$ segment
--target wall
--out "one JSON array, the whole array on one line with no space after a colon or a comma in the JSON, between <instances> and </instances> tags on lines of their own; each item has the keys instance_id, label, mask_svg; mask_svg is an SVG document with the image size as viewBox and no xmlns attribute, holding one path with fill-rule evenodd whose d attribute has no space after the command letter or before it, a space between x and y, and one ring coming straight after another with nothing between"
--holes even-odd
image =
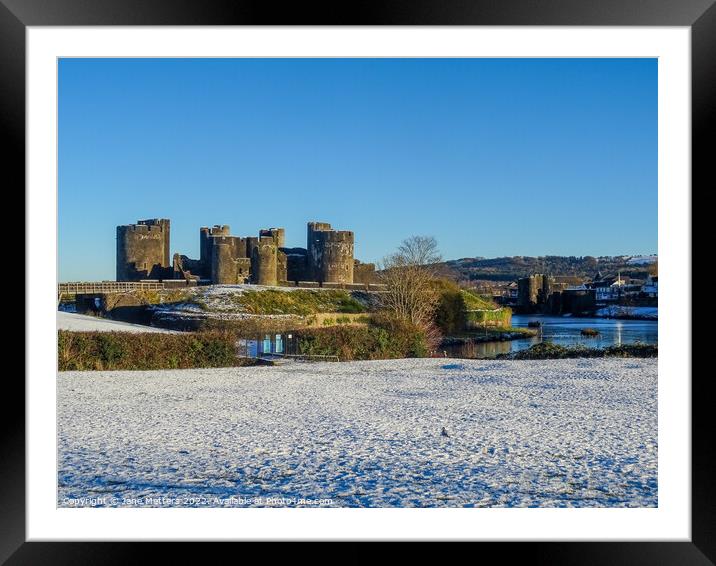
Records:
<instances>
[{"instance_id":1,"label":"wall","mask_svg":"<svg viewBox=\"0 0 716 566\"><path fill-rule=\"evenodd\" d=\"M353 283L354 253L354 234L350 231L337 231L331 229L330 224L324 223L308 223L308 246L307 250L309 273L312 279L319 282L342 283L348 284Z\"/></svg>"},{"instance_id":2,"label":"wall","mask_svg":"<svg viewBox=\"0 0 716 566\"><path fill-rule=\"evenodd\" d=\"M378 282L378 278L376 273L375 264L371 263L363 263L358 260L354 260L353 277L353 283L370 284Z\"/></svg>"},{"instance_id":3,"label":"wall","mask_svg":"<svg viewBox=\"0 0 716 566\"><path fill-rule=\"evenodd\" d=\"M273 238L269 236L264 236L259 238L258 244L253 248L251 260L251 279L253 283L260 285L270 285L274 286L278 284L277 275L277 259L278 250Z\"/></svg>"},{"instance_id":4,"label":"wall","mask_svg":"<svg viewBox=\"0 0 716 566\"><path fill-rule=\"evenodd\" d=\"M133 281L150 278L155 279L171 278L171 265L169 256L170 240L170 221L166 219L153 219L149 220L142 220L133 225L117 226L116 233L116 281Z\"/></svg>"}]
</instances>

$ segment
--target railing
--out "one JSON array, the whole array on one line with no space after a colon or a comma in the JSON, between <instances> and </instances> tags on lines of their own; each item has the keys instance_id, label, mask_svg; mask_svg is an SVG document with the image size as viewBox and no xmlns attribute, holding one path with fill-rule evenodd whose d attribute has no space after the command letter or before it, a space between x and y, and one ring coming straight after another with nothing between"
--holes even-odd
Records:
<instances>
[{"instance_id":1,"label":"railing","mask_svg":"<svg viewBox=\"0 0 716 566\"><path fill-rule=\"evenodd\" d=\"M119 282L106 281L102 282L80 282L58 283L58 295L69 295L81 293L102 293L123 292L135 290L153 290L164 289L166 285L162 282L156 281L124 282Z\"/></svg>"},{"instance_id":2,"label":"railing","mask_svg":"<svg viewBox=\"0 0 716 566\"><path fill-rule=\"evenodd\" d=\"M339 357L334 355L315 355L293 354L271 354L279 357L298 360L309 361L316 360L336 362L340 361Z\"/></svg>"}]
</instances>

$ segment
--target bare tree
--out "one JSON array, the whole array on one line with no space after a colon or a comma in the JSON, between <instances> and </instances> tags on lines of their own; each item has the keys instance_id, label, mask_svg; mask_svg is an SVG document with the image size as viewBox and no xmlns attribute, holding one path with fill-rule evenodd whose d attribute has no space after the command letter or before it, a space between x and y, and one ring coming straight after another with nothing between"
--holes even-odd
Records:
<instances>
[{"instance_id":1,"label":"bare tree","mask_svg":"<svg viewBox=\"0 0 716 566\"><path fill-rule=\"evenodd\" d=\"M381 264L380 279L386 286L385 292L381 294L383 307L398 318L409 321L427 332L434 328L434 315L440 299L439 290L434 283L441 271L440 263L442 259L439 252L437 242L434 237L412 236L403 241L396 252L386 257Z\"/></svg>"}]
</instances>

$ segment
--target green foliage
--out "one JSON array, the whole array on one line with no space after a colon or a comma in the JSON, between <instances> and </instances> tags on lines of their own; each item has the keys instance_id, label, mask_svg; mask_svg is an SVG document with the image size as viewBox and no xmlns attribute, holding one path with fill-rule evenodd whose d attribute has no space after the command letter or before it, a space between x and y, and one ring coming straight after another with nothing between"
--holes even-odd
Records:
<instances>
[{"instance_id":1,"label":"green foliage","mask_svg":"<svg viewBox=\"0 0 716 566\"><path fill-rule=\"evenodd\" d=\"M297 332L301 355L336 356L342 361L353 360L384 359L427 356L428 351L425 336L415 325L389 317L384 316L372 318L366 326L333 326L326 328L303 329Z\"/></svg>"},{"instance_id":2,"label":"green foliage","mask_svg":"<svg viewBox=\"0 0 716 566\"><path fill-rule=\"evenodd\" d=\"M644 358L658 357L658 346L640 343L616 345L604 348L590 348L580 345L566 347L546 341L532 346L528 349L509 354L504 354L497 356L521 360L561 359L572 358L601 358L605 357Z\"/></svg>"},{"instance_id":3,"label":"green foliage","mask_svg":"<svg viewBox=\"0 0 716 566\"><path fill-rule=\"evenodd\" d=\"M509 326L511 319L511 310L507 308L500 308L491 297L478 295L468 290L462 289L454 282L443 280L436 284L440 287L440 300L436 309L435 322L443 334L452 335L462 332L470 327L486 325L491 326Z\"/></svg>"},{"instance_id":4,"label":"green foliage","mask_svg":"<svg viewBox=\"0 0 716 566\"><path fill-rule=\"evenodd\" d=\"M499 307L490 296L479 295L471 291L463 289L461 292L467 310L493 310Z\"/></svg>"},{"instance_id":5,"label":"green foliage","mask_svg":"<svg viewBox=\"0 0 716 566\"><path fill-rule=\"evenodd\" d=\"M439 327L443 334L453 334L464 330L466 323L466 307L464 295L457 285L448 281L444 281L440 283L441 289L440 298L435 315L435 323Z\"/></svg>"},{"instance_id":6,"label":"green foliage","mask_svg":"<svg viewBox=\"0 0 716 566\"><path fill-rule=\"evenodd\" d=\"M205 332L178 334L107 332L82 332L58 331L58 363L60 371L71 370L142 370L210 367L226 367L240 365L246 365L247 361L236 358L234 335L227 332Z\"/></svg>"},{"instance_id":7,"label":"green foliage","mask_svg":"<svg viewBox=\"0 0 716 566\"><path fill-rule=\"evenodd\" d=\"M365 312L365 307L345 290L312 290L300 289L289 291L266 289L268 290L247 291L235 297L235 302L244 308L247 313L263 315L290 314L304 316L319 313L358 313Z\"/></svg>"}]
</instances>

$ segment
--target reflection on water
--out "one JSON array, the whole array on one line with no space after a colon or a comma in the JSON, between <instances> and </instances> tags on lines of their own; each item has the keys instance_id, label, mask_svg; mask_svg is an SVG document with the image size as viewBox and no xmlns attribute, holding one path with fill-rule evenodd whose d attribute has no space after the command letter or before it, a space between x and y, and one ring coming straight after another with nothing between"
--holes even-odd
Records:
<instances>
[{"instance_id":1,"label":"reflection on water","mask_svg":"<svg viewBox=\"0 0 716 566\"><path fill-rule=\"evenodd\" d=\"M449 357L478 358L489 358L501 353L508 353L525 349L542 341L548 340L560 345L567 346L580 345L597 348L638 342L650 344L658 344L658 321L620 320L596 318L556 317L537 315L513 315L512 326L519 327L527 327L530 321L539 321L541 326L536 337L500 342L475 343L442 347ZM595 337L587 337L580 335L583 328L592 328L598 330L600 334Z\"/></svg>"}]
</instances>

